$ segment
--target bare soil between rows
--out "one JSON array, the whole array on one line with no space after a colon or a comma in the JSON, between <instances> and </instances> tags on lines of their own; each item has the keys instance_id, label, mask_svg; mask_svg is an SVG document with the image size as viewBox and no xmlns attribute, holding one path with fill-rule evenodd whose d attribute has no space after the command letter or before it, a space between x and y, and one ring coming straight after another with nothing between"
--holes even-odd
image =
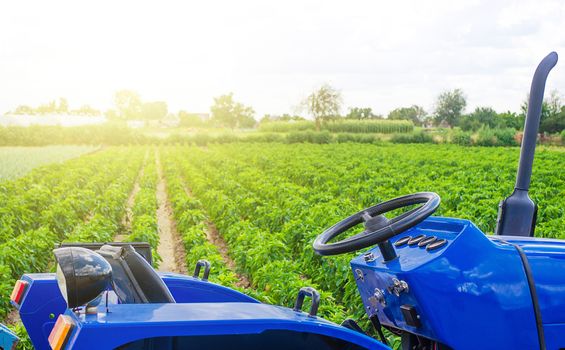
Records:
<instances>
[{"instance_id":1,"label":"bare soil between rows","mask_svg":"<svg viewBox=\"0 0 565 350\"><path fill-rule=\"evenodd\" d=\"M144 174L145 161L138 174L131 192L126 203L126 207L125 214L122 220L122 229L120 233L113 239L117 242L121 242L131 233L133 217L133 207L135 203L135 199L137 195L141 188L139 183Z\"/></svg>"},{"instance_id":2,"label":"bare soil between rows","mask_svg":"<svg viewBox=\"0 0 565 350\"><path fill-rule=\"evenodd\" d=\"M157 249L158 253L162 259L161 263L159 267L159 271L187 274L185 259L186 254L179 234L176 228L176 223L173 218L173 214L167 193L166 181L163 174L158 152L156 158L158 175L157 194L156 192L158 205L157 213L157 220L160 239Z\"/></svg>"}]
</instances>

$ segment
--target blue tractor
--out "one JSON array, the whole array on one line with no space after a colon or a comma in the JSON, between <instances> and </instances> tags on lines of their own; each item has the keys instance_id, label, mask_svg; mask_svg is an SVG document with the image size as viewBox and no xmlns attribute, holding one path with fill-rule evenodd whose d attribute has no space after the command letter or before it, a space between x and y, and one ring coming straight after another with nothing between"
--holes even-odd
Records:
<instances>
[{"instance_id":1,"label":"blue tractor","mask_svg":"<svg viewBox=\"0 0 565 350\"><path fill-rule=\"evenodd\" d=\"M500 203L496 235L487 236L468 220L431 216L441 203L438 195L430 192L411 194L375 205L349 217L329 228L316 238L312 248L321 255L343 254L369 248L366 252L351 261L352 275L356 282L364 310L379 336L375 339L364 332L354 321L348 320L339 325L316 316L321 299L316 290L306 287L298 291L294 308L264 304L239 292L207 281L211 266L205 261L199 261L194 276L156 272L151 265L150 248L145 244L74 244L61 246L54 250L57 263L57 273L26 274L17 282L11 297L35 347L39 349L112 349L135 350L165 349L390 349L382 332L382 327L401 337L402 349L544 349L554 350L565 349L565 241L533 238L537 208L528 195L535 146L546 79L558 56L551 52L538 66L533 79L516 184L514 193ZM385 213L410 207L394 218L384 217ZM362 233L343 235L361 223L364 227ZM309 311L302 311L305 298L311 298ZM3 349L11 347L8 339Z\"/></svg>"}]
</instances>

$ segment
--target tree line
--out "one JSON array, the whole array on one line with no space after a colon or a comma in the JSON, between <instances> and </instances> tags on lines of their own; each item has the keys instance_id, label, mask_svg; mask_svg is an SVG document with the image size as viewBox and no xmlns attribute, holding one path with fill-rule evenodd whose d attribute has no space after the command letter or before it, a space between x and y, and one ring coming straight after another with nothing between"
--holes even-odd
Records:
<instances>
[{"instance_id":1,"label":"tree line","mask_svg":"<svg viewBox=\"0 0 565 350\"><path fill-rule=\"evenodd\" d=\"M466 114L467 101L464 92L460 89L445 91L438 95L432 112L428 113L422 106L416 105L396 108L385 116L374 113L370 107L351 107L345 115L340 114L344 103L341 92L328 84L323 84L298 103L297 114L287 114L276 116L267 114L260 120L259 124L267 123L271 121L287 121L306 120L299 113L305 113L313 117L318 131L322 122L338 119L363 120L377 119L408 120L417 126L459 128L465 131L477 131L482 128L512 128L517 130L522 128L527 110L527 98L522 104L518 113L508 111L500 113L488 106L477 107L472 111ZM114 107L104 113L110 120L161 120L169 116L179 119L180 126L187 127L218 126L232 129L239 128L254 128L257 124L253 108L235 100L233 93L222 95L214 98L210 111L210 118L204 118L200 115L182 110L175 114L170 114L166 101L143 101L137 92L130 90L120 90L114 94ZM540 132L557 133L565 130L565 105L558 91L552 91L543 103L540 128ZM100 111L87 105L71 110L65 97L36 107L24 105L18 106L11 114L39 115L54 113L60 114L103 115Z\"/></svg>"},{"instance_id":2,"label":"tree line","mask_svg":"<svg viewBox=\"0 0 565 350\"><path fill-rule=\"evenodd\" d=\"M302 109L314 118L318 129L321 122L342 118L360 120L379 119L400 120L409 120L417 126L432 126L449 128L458 127L465 131L477 131L482 128L500 129L511 128L518 130L523 127L524 121L528 106L528 97L522 104L519 113L509 111L498 113L492 107L484 106L476 107L471 113L465 113L467 102L464 92L460 89L456 89L443 92L437 97L434 108L431 114L427 113L423 107L418 105L397 108L389 112L387 116L377 114L369 107L351 107L346 115L339 115L342 107L342 97L340 92L328 84L324 84L301 102ZM540 128L540 132L551 133L557 133L565 130L565 105L558 91L553 91L543 102ZM266 115L261 121L266 122L276 120L288 121L305 119L295 115L293 116L287 114L279 117Z\"/></svg>"},{"instance_id":3,"label":"tree line","mask_svg":"<svg viewBox=\"0 0 565 350\"><path fill-rule=\"evenodd\" d=\"M51 101L45 104L40 104L39 106L35 107L28 105L20 105L16 107L14 111L9 112L10 114L21 115L35 115L58 114L83 115L88 116L98 116L102 115L101 111L92 107L89 105L84 105L79 108L74 109L70 109L67 99L62 97Z\"/></svg>"}]
</instances>

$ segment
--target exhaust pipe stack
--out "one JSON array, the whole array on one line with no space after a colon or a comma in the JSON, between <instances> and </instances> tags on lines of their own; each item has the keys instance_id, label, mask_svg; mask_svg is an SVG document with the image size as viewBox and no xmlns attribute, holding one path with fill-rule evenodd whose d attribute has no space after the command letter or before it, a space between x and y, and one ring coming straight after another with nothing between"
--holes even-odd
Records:
<instances>
[{"instance_id":1,"label":"exhaust pipe stack","mask_svg":"<svg viewBox=\"0 0 565 350\"><path fill-rule=\"evenodd\" d=\"M515 188L512 194L508 197L500 202L499 207L496 231L496 235L515 236L533 236L535 228L537 215L537 206L528 195L531 178L535 149L540 121L545 86L548 75L552 68L556 65L558 58L557 53L552 52L541 61L536 70L532 81L527 114L525 122L518 169Z\"/></svg>"}]
</instances>

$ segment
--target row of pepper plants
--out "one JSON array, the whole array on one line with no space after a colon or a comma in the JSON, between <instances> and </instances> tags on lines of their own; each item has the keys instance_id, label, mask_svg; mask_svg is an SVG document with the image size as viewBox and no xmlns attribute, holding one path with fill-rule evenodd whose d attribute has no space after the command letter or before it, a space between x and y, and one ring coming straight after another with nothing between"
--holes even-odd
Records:
<instances>
[{"instance_id":1,"label":"row of pepper plants","mask_svg":"<svg viewBox=\"0 0 565 350\"><path fill-rule=\"evenodd\" d=\"M159 234L157 216L158 203L156 194L158 181L156 150L152 149L148 156L144 169L143 174L139 180L140 191L136 194L132 211L133 217L131 225L131 232L125 239L126 242L148 242L152 248L153 265L157 268L161 259L158 253L157 249L159 242Z\"/></svg>"},{"instance_id":2,"label":"row of pepper plants","mask_svg":"<svg viewBox=\"0 0 565 350\"><path fill-rule=\"evenodd\" d=\"M209 228L208 217L203 207L202 203L191 194L180 166L182 160L177 158L178 154L167 149L165 155L163 164L169 200L172 208L177 230L181 237L186 254L186 267L189 273L193 270L200 259L204 259L210 262L212 268L211 270L210 281L229 287L235 288L238 281L238 275L228 267L217 246L216 246L208 240L206 233Z\"/></svg>"},{"instance_id":3,"label":"row of pepper plants","mask_svg":"<svg viewBox=\"0 0 565 350\"><path fill-rule=\"evenodd\" d=\"M260 263L279 261L283 258L296 262L288 271L312 282L324 290L331 291L334 298L345 309L346 313L360 319L363 313L348 263L353 254L323 258L314 255L311 244L315 236L336 222L368 206L396 196L419 191L436 191L444 199L438 215L461 217L471 219L486 232L492 232L496 219L497 201L511 192L519 149L508 148L502 149L485 148L468 149L456 146L393 145L376 147L372 145L347 144L341 145L302 145L241 144L228 146L210 146L205 150L189 148L182 152L184 170L194 190L230 244L231 252L253 277L255 257L246 253L255 241L264 255L257 259ZM554 172L565 164L565 160L559 152L544 150L537 155L532 194L537 202L543 204L537 233L542 236L557 237L564 234L558 229L565 224L563 215L564 197L555 194L565 191L565 181ZM272 280L283 278L273 271ZM282 242L282 247L273 247L274 242ZM264 290L271 289L267 281Z\"/></svg>"},{"instance_id":4,"label":"row of pepper plants","mask_svg":"<svg viewBox=\"0 0 565 350\"><path fill-rule=\"evenodd\" d=\"M253 288L261 300L275 304L292 306L298 291L302 286L313 286L319 290L324 301L320 307L320 314L333 321L342 322L345 316L344 308L337 304L331 292L324 290L302 271L300 262L294 259L292 252L283 235L256 224L246 212L258 205L256 197L237 182L246 176L244 169L231 169L224 159L215 159L205 152L195 148L175 149L174 152L178 152L175 159L194 194L199 200L227 243L231 255L242 272L249 276Z\"/></svg>"},{"instance_id":5,"label":"row of pepper plants","mask_svg":"<svg viewBox=\"0 0 565 350\"><path fill-rule=\"evenodd\" d=\"M443 202L437 214L473 220L485 232L490 234L494 231L499 200L510 194L513 189L519 152L519 148L481 148L468 149L454 145L383 145L379 146L354 144L334 145L301 145L296 147L285 145L249 145L241 144L235 147L220 147L214 148L224 156L261 170L265 176L279 175L295 184L326 194L330 197L349 200L360 208L400 195L418 191L434 191L440 194ZM565 159L560 151L541 148L536 152L530 196L541 206L536 234L541 237L565 238L561 228L565 223L564 211L565 199L561 194L565 191L565 178L559 176L557 169L561 169L565 164Z\"/></svg>"},{"instance_id":6,"label":"row of pepper plants","mask_svg":"<svg viewBox=\"0 0 565 350\"><path fill-rule=\"evenodd\" d=\"M8 307L9 294L16 279L26 272L42 272L50 269L53 259L51 251L57 243L64 241L109 241L116 231L124 211L125 198L142 163L143 154L139 148L124 147L110 149L81 157L61 164L39 168L33 171L27 176L17 180L0 183L0 202L3 238L0 248L0 315L6 314Z\"/></svg>"}]
</instances>

